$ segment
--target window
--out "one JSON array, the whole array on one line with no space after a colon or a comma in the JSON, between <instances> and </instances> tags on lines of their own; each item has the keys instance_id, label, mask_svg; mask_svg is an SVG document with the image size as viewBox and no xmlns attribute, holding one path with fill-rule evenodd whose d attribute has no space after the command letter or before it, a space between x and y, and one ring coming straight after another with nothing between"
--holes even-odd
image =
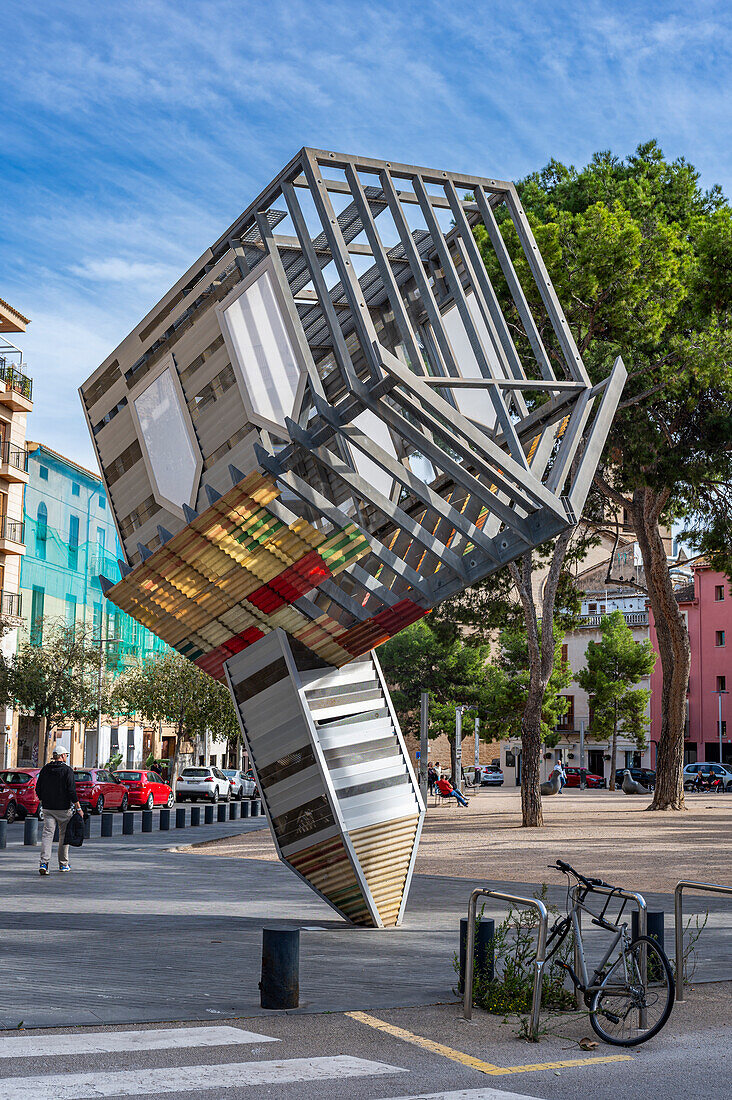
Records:
<instances>
[{"instance_id":1,"label":"window","mask_svg":"<svg viewBox=\"0 0 732 1100\"><path fill-rule=\"evenodd\" d=\"M96 533L98 556L100 566L105 550L105 546L106 534L105 529L97 526Z\"/></svg>"},{"instance_id":2,"label":"window","mask_svg":"<svg viewBox=\"0 0 732 1100\"><path fill-rule=\"evenodd\" d=\"M80 496L80 485L77 483L72 483L72 496Z\"/></svg>"},{"instance_id":3,"label":"window","mask_svg":"<svg viewBox=\"0 0 732 1100\"><path fill-rule=\"evenodd\" d=\"M725 647L725 630L718 630L715 634L715 647Z\"/></svg>"},{"instance_id":4,"label":"window","mask_svg":"<svg viewBox=\"0 0 732 1100\"><path fill-rule=\"evenodd\" d=\"M714 597L716 602L724 601L725 597L725 590L724 585L715 585L715 595Z\"/></svg>"},{"instance_id":5,"label":"window","mask_svg":"<svg viewBox=\"0 0 732 1100\"><path fill-rule=\"evenodd\" d=\"M716 690L718 692L726 692L726 675L718 675L716 678L717 685Z\"/></svg>"},{"instance_id":6,"label":"window","mask_svg":"<svg viewBox=\"0 0 732 1100\"><path fill-rule=\"evenodd\" d=\"M41 560L46 560L47 552L47 506L42 502L38 505L36 523L35 548L36 557Z\"/></svg>"},{"instance_id":7,"label":"window","mask_svg":"<svg viewBox=\"0 0 732 1100\"><path fill-rule=\"evenodd\" d=\"M566 730L574 730L574 696L562 696L566 700L568 705L566 711L559 719L557 725L557 729Z\"/></svg>"},{"instance_id":8,"label":"window","mask_svg":"<svg viewBox=\"0 0 732 1100\"><path fill-rule=\"evenodd\" d=\"M101 641L102 625L102 608L101 603L94 603L93 608L93 636L95 641Z\"/></svg>"},{"instance_id":9,"label":"window","mask_svg":"<svg viewBox=\"0 0 732 1100\"><path fill-rule=\"evenodd\" d=\"M568 647L565 643L561 647L561 663L565 666L568 662Z\"/></svg>"},{"instance_id":10,"label":"window","mask_svg":"<svg viewBox=\"0 0 732 1100\"><path fill-rule=\"evenodd\" d=\"M589 614L593 614L597 613L597 604L595 603L589 603L588 606L588 612Z\"/></svg>"},{"instance_id":11,"label":"window","mask_svg":"<svg viewBox=\"0 0 732 1100\"><path fill-rule=\"evenodd\" d=\"M105 511L106 507L106 498L100 494L98 500L100 509Z\"/></svg>"},{"instance_id":12,"label":"window","mask_svg":"<svg viewBox=\"0 0 732 1100\"><path fill-rule=\"evenodd\" d=\"M32 645L41 645L43 636L43 623L45 592L44 588L33 585L32 594L32 601L30 631L30 641Z\"/></svg>"},{"instance_id":13,"label":"window","mask_svg":"<svg viewBox=\"0 0 732 1100\"><path fill-rule=\"evenodd\" d=\"M39 479L48 481L49 472L47 467L40 465L39 468Z\"/></svg>"},{"instance_id":14,"label":"window","mask_svg":"<svg viewBox=\"0 0 732 1100\"><path fill-rule=\"evenodd\" d=\"M721 734L723 737L726 736L727 729L726 731L727 724L726 720L722 720L721 725ZM720 731L720 724L717 720L717 734L719 737Z\"/></svg>"},{"instance_id":15,"label":"window","mask_svg":"<svg viewBox=\"0 0 732 1100\"><path fill-rule=\"evenodd\" d=\"M79 516L71 515L69 522L68 555L68 567L75 570L78 568L79 523Z\"/></svg>"},{"instance_id":16,"label":"window","mask_svg":"<svg viewBox=\"0 0 732 1100\"><path fill-rule=\"evenodd\" d=\"M65 604L66 602L66 626L73 628L76 622L76 605L77 603L75 595L67 594Z\"/></svg>"}]
</instances>

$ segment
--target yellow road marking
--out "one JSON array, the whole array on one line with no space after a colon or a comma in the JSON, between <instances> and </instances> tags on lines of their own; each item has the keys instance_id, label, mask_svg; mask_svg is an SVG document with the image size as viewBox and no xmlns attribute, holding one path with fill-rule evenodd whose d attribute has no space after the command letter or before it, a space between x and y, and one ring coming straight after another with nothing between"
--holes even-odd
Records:
<instances>
[{"instance_id":1,"label":"yellow road marking","mask_svg":"<svg viewBox=\"0 0 732 1100\"><path fill-rule=\"evenodd\" d=\"M589 1058L564 1060L535 1064L530 1064L508 1067L500 1067L456 1050L438 1042L426 1038L362 1012L345 1012L346 1016L402 1040L489 1075L507 1075L549 1069L569 1068L578 1066L616 1062L626 1060L632 1060L632 1055L612 1055Z\"/></svg>"}]
</instances>

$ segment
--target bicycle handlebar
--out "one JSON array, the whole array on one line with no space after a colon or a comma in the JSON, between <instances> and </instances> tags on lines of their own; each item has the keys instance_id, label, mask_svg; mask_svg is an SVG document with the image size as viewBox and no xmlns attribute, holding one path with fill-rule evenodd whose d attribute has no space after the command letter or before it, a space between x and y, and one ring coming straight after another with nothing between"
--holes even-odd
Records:
<instances>
[{"instance_id":1,"label":"bicycle handlebar","mask_svg":"<svg viewBox=\"0 0 732 1100\"><path fill-rule=\"evenodd\" d=\"M600 878L589 878L580 873L569 864L561 859L557 859L555 865L550 865L564 873L573 875L580 882L589 889L596 887L603 887L611 889L616 889Z\"/></svg>"}]
</instances>

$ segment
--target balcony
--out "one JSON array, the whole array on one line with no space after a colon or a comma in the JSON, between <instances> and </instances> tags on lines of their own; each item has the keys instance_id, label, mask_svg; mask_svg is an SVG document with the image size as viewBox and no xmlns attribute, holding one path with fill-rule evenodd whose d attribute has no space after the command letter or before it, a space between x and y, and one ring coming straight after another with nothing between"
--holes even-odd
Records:
<instances>
[{"instance_id":1,"label":"balcony","mask_svg":"<svg viewBox=\"0 0 732 1100\"><path fill-rule=\"evenodd\" d=\"M20 371L18 367L14 366L4 358L0 356L0 384L5 383L5 393L2 392L2 385L0 385L0 402L15 411L23 411L27 412L32 410L32 380Z\"/></svg>"},{"instance_id":2,"label":"balcony","mask_svg":"<svg viewBox=\"0 0 732 1100\"><path fill-rule=\"evenodd\" d=\"M0 613L4 618L20 620L22 604L20 594L3 591L0 594Z\"/></svg>"},{"instance_id":3,"label":"balcony","mask_svg":"<svg viewBox=\"0 0 732 1100\"><path fill-rule=\"evenodd\" d=\"M648 612L623 612L626 623L629 627L647 627L649 624L649 617ZM579 629L598 628L601 626L603 620L608 615L594 614L581 616L578 626Z\"/></svg>"},{"instance_id":4,"label":"balcony","mask_svg":"<svg viewBox=\"0 0 732 1100\"><path fill-rule=\"evenodd\" d=\"M25 555L24 532L24 521L13 519L3 515L0 519L0 552L7 554Z\"/></svg>"},{"instance_id":5,"label":"balcony","mask_svg":"<svg viewBox=\"0 0 732 1100\"><path fill-rule=\"evenodd\" d=\"M27 484L29 479L28 468L28 455L27 448L7 442L0 444L0 479L14 483Z\"/></svg>"}]
</instances>

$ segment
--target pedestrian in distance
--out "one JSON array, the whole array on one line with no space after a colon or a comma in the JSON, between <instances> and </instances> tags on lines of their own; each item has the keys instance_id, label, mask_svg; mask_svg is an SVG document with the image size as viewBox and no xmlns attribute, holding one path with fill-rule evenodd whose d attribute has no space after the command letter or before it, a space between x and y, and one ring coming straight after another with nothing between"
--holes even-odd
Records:
<instances>
[{"instance_id":1,"label":"pedestrian in distance","mask_svg":"<svg viewBox=\"0 0 732 1100\"><path fill-rule=\"evenodd\" d=\"M559 794L563 793L563 788L566 782L566 773L563 766L562 761L558 759L553 769L553 773L557 773L560 785Z\"/></svg>"},{"instance_id":2,"label":"pedestrian in distance","mask_svg":"<svg viewBox=\"0 0 732 1100\"><path fill-rule=\"evenodd\" d=\"M446 778L440 778L436 785L438 790L443 797L454 797L460 805L466 807L468 802L459 790L453 787L452 783Z\"/></svg>"},{"instance_id":3,"label":"pedestrian in distance","mask_svg":"<svg viewBox=\"0 0 732 1100\"><path fill-rule=\"evenodd\" d=\"M442 778L442 767L439 761L437 761L434 766L436 774L438 780Z\"/></svg>"},{"instance_id":4,"label":"pedestrian in distance","mask_svg":"<svg viewBox=\"0 0 732 1100\"><path fill-rule=\"evenodd\" d=\"M49 874L49 864L51 856L54 831L57 824L59 829L58 852L59 872L70 872L66 836L67 825L75 812L82 813L82 808L76 793L74 771L66 764L67 752L62 743L57 743L53 750L52 761L42 768L36 782L36 791L43 809L44 819L41 846L39 872L42 876Z\"/></svg>"},{"instance_id":5,"label":"pedestrian in distance","mask_svg":"<svg viewBox=\"0 0 732 1100\"><path fill-rule=\"evenodd\" d=\"M430 795L433 795L436 782L438 777L435 768L429 764L427 776L428 784L428 790Z\"/></svg>"}]
</instances>

